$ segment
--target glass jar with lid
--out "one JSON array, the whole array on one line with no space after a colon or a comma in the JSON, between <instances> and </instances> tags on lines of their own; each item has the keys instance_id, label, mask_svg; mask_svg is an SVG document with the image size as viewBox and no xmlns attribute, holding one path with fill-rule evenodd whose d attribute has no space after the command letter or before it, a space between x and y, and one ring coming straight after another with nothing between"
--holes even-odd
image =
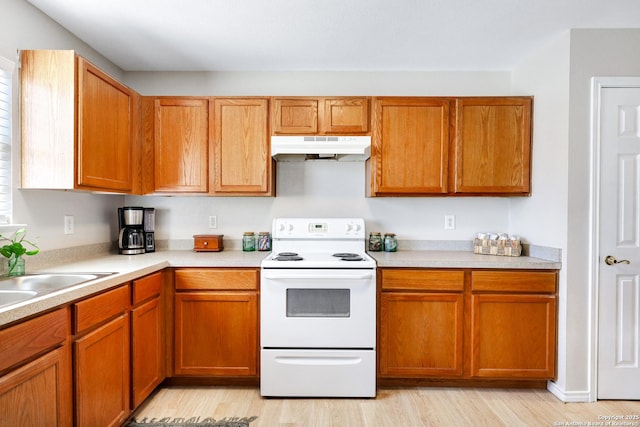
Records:
<instances>
[{"instance_id":1,"label":"glass jar with lid","mask_svg":"<svg viewBox=\"0 0 640 427\"><path fill-rule=\"evenodd\" d=\"M379 232L371 232L369 238L368 250L371 251L382 251L383 242L382 241L381 233Z\"/></svg>"},{"instance_id":2,"label":"glass jar with lid","mask_svg":"<svg viewBox=\"0 0 640 427\"><path fill-rule=\"evenodd\" d=\"M253 232L244 232L242 241L242 245L243 251L255 251L256 249L256 244L255 233Z\"/></svg>"},{"instance_id":3,"label":"glass jar with lid","mask_svg":"<svg viewBox=\"0 0 640 427\"><path fill-rule=\"evenodd\" d=\"M269 232L259 232L258 235L257 247L258 251L271 251L271 237Z\"/></svg>"},{"instance_id":4,"label":"glass jar with lid","mask_svg":"<svg viewBox=\"0 0 640 427\"><path fill-rule=\"evenodd\" d=\"M397 240L394 233L385 233L384 242L384 251L387 252L396 252L397 250Z\"/></svg>"}]
</instances>

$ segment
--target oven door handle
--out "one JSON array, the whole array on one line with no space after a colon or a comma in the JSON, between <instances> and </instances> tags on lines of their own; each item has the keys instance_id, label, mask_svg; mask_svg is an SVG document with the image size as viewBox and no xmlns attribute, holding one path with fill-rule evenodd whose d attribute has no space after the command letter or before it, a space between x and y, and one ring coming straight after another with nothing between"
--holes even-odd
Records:
<instances>
[{"instance_id":1,"label":"oven door handle","mask_svg":"<svg viewBox=\"0 0 640 427\"><path fill-rule=\"evenodd\" d=\"M265 279L276 280L298 280L307 279L330 280L366 280L374 278L372 273L367 273L359 275L342 275L338 274L324 275L313 274L313 275L298 274L292 275L282 275L265 273L263 276Z\"/></svg>"}]
</instances>

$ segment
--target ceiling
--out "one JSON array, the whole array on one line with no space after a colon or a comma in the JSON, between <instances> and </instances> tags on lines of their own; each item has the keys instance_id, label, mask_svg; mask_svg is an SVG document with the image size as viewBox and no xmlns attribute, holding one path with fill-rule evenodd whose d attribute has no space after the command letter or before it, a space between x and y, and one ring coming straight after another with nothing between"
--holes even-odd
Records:
<instances>
[{"instance_id":1,"label":"ceiling","mask_svg":"<svg viewBox=\"0 0 640 427\"><path fill-rule=\"evenodd\" d=\"M272 71L327 70L389 71L406 70L510 70L533 51L571 28L640 28L640 0L107 0L27 0L125 71Z\"/></svg>"}]
</instances>

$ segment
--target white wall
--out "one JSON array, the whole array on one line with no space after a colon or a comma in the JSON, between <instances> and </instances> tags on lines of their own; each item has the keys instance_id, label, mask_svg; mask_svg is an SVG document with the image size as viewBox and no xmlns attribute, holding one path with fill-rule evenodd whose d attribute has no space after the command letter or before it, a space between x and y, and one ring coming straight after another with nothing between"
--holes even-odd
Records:
<instances>
[{"instance_id":1,"label":"white wall","mask_svg":"<svg viewBox=\"0 0 640 427\"><path fill-rule=\"evenodd\" d=\"M592 398L594 390L590 358L592 331L591 324L590 239L590 186L591 180L590 113L591 77L596 76L640 76L640 29L616 30L581 29L572 30L530 57L513 71L513 90L531 91L535 97L533 177L533 196L529 199L512 199L509 205L510 227L516 234L526 229L533 240L538 244L561 248L563 268L560 275L558 380L551 388L566 401L583 401Z\"/></svg>"},{"instance_id":2,"label":"white wall","mask_svg":"<svg viewBox=\"0 0 640 427\"><path fill-rule=\"evenodd\" d=\"M571 332L571 348L568 344L568 359L572 361L567 367L567 389L578 390L585 385L588 379L588 373L582 363L576 363L589 348L589 323L590 285L589 268L591 260L589 255L590 241L589 205L590 201L591 166L591 149L590 145L591 115L590 109L591 81L592 76L640 76L640 29L628 30L571 30L569 144L568 179L567 276L568 309L567 314L567 330Z\"/></svg>"},{"instance_id":3,"label":"white wall","mask_svg":"<svg viewBox=\"0 0 640 427\"><path fill-rule=\"evenodd\" d=\"M510 93L510 71L472 72L457 71L435 72L309 72L125 72L125 82L143 95L202 95L219 96L318 95L379 95L422 95L426 96L453 95L502 95Z\"/></svg>"},{"instance_id":4,"label":"white wall","mask_svg":"<svg viewBox=\"0 0 640 427\"><path fill-rule=\"evenodd\" d=\"M124 203L124 197L116 195L96 195L57 191L16 190L13 195L14 211L14 222L28 224L30 237L37 241L41 250L47 250L99 243L115 240L117 223L116 208ZM3 11L0 15L0 55L18 64L17 50L25 49L73 49L118 78L122 78L122 72L92 49L24 0L2 0ZM18 185L20 157L19 143L20 139L20 123L16 107L12 125L13 141L14 187ZM67 213L75 216L75 233L71 235L64 235L64 217ZM15 106L19 106L19 87L16 79L13 89L13 101Z\"/></svg>"},{"instance_id":5,"label":"white wall","mask_svg":"<svg viewBox=\"0 0 640 427\"><path fill-rule=\"evenodd\" d=\"M554 41L533 54L516 68L513 73L513 90L531 92L534 96L532 171L532 197L525 199L510 199L509 216L510 227L514 233L527 235L537 244L559 248L563 248L562 261L566 266L567 226L568 170L569 154L568 146L569 134L568 124L569 110L569 66L570 34L568 30ZM567 294L566 267L560 271L559 287L558 330L558 376L555 386L564 394L570 394L567 388L568 370L576 366L584 370L588 362L588 354L582 346L583 353L567 355L576 349L575 335L567 331L567 313L569 301ZM584 384L574 385L579 390L584 390Z\"/></svg>"},{"instance_id":6,"label":"white wall","mask_svg":"<svg viewBox=\"0 0 640 427\"><path fill-rule=\"evenodd\" d=\"M507 226L507 200L486 198L469 199L433 198L365 198L365 180L364 163L314 161L281 163L277 164L277 198L239 197L127 197L128 204L156 207L156 238L161 239L191 239L193 234L224 234L226 239L240 239L244 231L270 231L272 218L283 216L348 216L365 217L367 229L396 233L400 239L455 240L469 240L478 229L505 230ZM455 214L457 218L457 229L452 231L443 229L445 214ZM215 231L208 228L208 215L217 215L218 227Z\"/></svg>"}]
</instances>

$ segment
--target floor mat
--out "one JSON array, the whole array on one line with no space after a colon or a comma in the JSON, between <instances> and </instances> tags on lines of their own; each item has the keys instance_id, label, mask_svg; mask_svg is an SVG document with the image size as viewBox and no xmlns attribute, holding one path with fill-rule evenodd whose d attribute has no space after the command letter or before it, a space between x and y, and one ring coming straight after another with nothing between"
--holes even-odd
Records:
<instances>
[{"instance_id":1,"label":"floor mat","mask_svg":"<svg viewBox=\"0 0 640 427\"><path fill-rule=\"evenodd\" d=\"M167 417L159 418L149 417L145 417L138 419L134 418L125 423L123 427L249 427L251 422L258 418L254 416L252 417L225 417L221 419L216 419L209 417L193 417L187 418Z\"/></svg>"}]
</instances>

